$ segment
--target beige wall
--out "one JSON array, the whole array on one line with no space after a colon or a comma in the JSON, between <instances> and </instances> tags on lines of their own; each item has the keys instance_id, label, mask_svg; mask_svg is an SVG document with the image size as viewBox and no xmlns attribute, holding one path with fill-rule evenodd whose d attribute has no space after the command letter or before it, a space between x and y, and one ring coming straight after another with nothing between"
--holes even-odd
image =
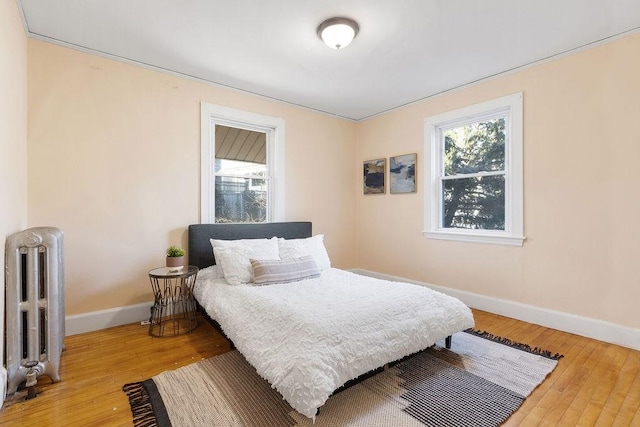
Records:
<instances>
[{"instance_id":1,"label":"beige wall","mask_svg":"<svg viewBox=\"0 0 640 427\"><path fill-rule=\"evenodd\" d=\"M33 40L29 40L29 192L29 226L52 225L65 230L68 315L146 302L151 299L146 270L163 263L163 250L170 244L186 245L185 226L199 220L199 106L202 101L286 119L286 161L287 220L313 220L315 233L324 233L332 260L337 267L359 267L494 297L640 328L640 317L633 315L640 292L640 281L634 269L635 256L640 252L640 233L633 224L640 215L640 202L634 197L640 177L634 170L640 154L640 139L634 125L640 115L637 99L640 89L640 36L636 34L586 51L461 89L356 124L274 101L149 70ZM423 238L423 120L427 116L521 91L525 94L525 244L522 248L429 240ZM409 195L362 196L361 160L393 156L417 151L419 160L418 193Z\"/></svg>"},{"instance_id":2,"label":"beige wall","mask_svg":"<svg viewBox=\"0 0 640 427\"><path fill-rule=\"evenodd\" d=\"M27 58L27 41L15 1L3 0L0 3L0 235L3 239L0 243L0 271L4 272L5 250L5 237L26 227L27 216ZM0 292L0 331L4 331L4 292ZM2 404L2 397L6 384L0 371L0 407ZM4 340L0 340L0 354L4 353ZM0 282L4 285L4 273Z\"/></svg>"},{"instance_id":3,"label":"beige wall","mask_svg":"<svg viewBox=\"0 0 640 427\"><path fill-rule=\"evenodd\" d=\"M164 250L171 244L186 246L186 225L199 222L200 101L285 119L286 132L286 220L312 220L315 233L325 233L328 252L337 267L353 267L355 263L355 209L353 171L355 160L355 123L216 86L208 85L30 39L29 44L29 188L29 226L49 225L61 228L65 234L67 316L76 314L152 301L147 271L164 263Z\"/></svg>"},{"instance_id":4,"label":"beige wall","mask_svg":"<svg viewBox=\"0 0 640 427\"><path fill-rule=\"evenodd\" d=\"M423 147L423 120L428 116L518 92L524 92L524 152L525 242L523 248L430 240L422 238L424 185L420 174L417 194L405 195L363 196L359 189L357 199L357 242L359 267L466 291L606 321L630 327L640 327L637 303L640 299L640 278L637 267L640 250L640 230L637 225L640 210L638 161L640 157L640 100L640 34L635 34L608 44L435 97L358 124L357 163L359 181L361 160L418 152L419 172L427 160Z\"/></svg>"}]
</instances>

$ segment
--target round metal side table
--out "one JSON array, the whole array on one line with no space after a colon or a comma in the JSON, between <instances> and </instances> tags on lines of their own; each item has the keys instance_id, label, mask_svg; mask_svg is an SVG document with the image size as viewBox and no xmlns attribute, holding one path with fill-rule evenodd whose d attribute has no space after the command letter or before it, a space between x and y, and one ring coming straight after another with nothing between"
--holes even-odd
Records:
<instances>
[{"instance_id":1,"label":"round metal side table","mask_svg":"<svg viewBox=\"0 0 640 427\"><path fill-rule=\"evenodd\" d=\"M181 271L171 272L172 268L164 267L156 268L148 272L155 298L151 313L149 335L157 337L174 336L190 332L198 326L196 302L192 292L199 268L193 266L185 266Z\"/></svg>"}]
</instances>

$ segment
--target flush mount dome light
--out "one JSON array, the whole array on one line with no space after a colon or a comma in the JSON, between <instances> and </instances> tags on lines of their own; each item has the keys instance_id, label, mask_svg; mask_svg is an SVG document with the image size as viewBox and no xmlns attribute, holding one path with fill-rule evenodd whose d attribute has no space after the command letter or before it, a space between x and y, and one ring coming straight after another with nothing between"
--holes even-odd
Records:
<instances>
[{"instance_id":1,"label":"flush mount dome light","mask_svg":"<svg viewBox=\"0 0 640 427\"><path fill-rule=\"evenodd\" d=\"M328 46L334 49L340 49L348 46L358 33L359 29L358 23L351 19L342 17L334 17L324 21L318 26L317 31L318 36Z\"/></svg>"}]
</instances>

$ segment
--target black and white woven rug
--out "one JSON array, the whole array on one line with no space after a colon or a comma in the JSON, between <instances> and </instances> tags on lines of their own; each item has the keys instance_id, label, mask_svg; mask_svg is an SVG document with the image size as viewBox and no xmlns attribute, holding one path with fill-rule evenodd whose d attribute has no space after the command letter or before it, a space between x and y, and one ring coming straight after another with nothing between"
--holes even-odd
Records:
<instances>
[{"instance_id":1,"label":"black and white woven rug","mask_svg":"<svg viewBox=\"0 0 640 427\"><path fill-rule=\"evenodd\" d=\"M454 334L452 349L448 350L437 345L411 357L331 397L321 409L315 423L293 410L269 384L259 376L236 350L172 371L168 371L143 382L128 384L122 387L129 397L136 426L254 426L259 427L312 426L316 427L359 426L417 426L497 426L506 420L557 365L560 355L536 349L485 333L469 332Z\"/></svg>"}]
</instances>

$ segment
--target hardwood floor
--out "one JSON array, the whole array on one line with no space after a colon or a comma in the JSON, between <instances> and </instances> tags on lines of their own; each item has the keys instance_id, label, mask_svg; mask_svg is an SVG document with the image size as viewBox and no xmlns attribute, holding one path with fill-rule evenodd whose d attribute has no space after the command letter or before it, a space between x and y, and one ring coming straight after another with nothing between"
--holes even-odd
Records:
<instances>
[{"instance_id":1,"label":"hardwood floor","mask_svg":"<svg viewBox=\"0 0 640 427\"><path fill-rule=\"evenodd\" d=\"M54 384L45 377L39 380L37 387L38 398L24 401L25 392L16 393L5 405L0 414L0 425L23 426L132 426L132 418L127 399L122 390L122 384L143 380L169 369L174 369L228 351L230 345L206 322L201 320L201 325L191 334L170 338L153 338L147 335L148 327L133 324L66 338L60 373L62 380ZM504 425L513 426L640 426L640 352L484 312L474 310L476 328L564 355L554 372L527 398L522 406Z\"/></svg>"}]
</instances>

